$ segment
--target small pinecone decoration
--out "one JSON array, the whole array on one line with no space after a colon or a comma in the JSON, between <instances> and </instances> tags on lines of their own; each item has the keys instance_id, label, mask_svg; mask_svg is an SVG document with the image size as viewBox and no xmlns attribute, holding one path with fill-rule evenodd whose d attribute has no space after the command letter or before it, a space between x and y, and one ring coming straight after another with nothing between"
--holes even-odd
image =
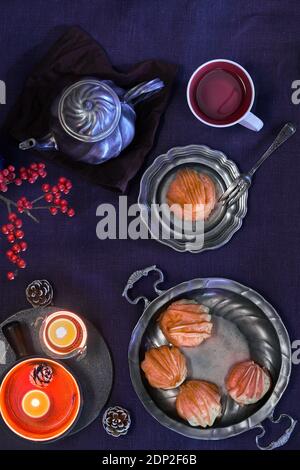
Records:
<instances>
[{"instance_id":1,"label":"small pinecone decoration","mask_svg":"<svg viewBox=\"0 0 300 470\"><path fill-rule=\"evenodd\" d=\"M53 373L52 368L48 365L44 363L40 363L42 364L37 364L32 370L30 374L30 382L34 385L36 385L40 387L44 387L48 386L51 382L53 378Z\"/></svg>"},{"instance_id":2,"label":"small pinecone decoration","mask_svg":"<svg viewBox=\"0 0 300 470\"><path fill-rule=\"evenodd\" d=\"M114 437L118 437L126 435L129 429L131 424L131 420L129 412L125 409L116 405L115 407L111 407L106 410L103 416L103 421L102 419L103 426L106 432L110 435Z\"/></svg>"},{"instance_id":3,"label":"small pinecone decoration","mask_svg":"<svg viewBox=\"0 0 300 470\"><path fill-rule=\"evenodd\" d=\"M46 280L36 280L31 283L26 289L26 297L29 303L34 307L45 307L51 304L53 299L53 290L51 284Z\"/></svg>"}]
</instances>

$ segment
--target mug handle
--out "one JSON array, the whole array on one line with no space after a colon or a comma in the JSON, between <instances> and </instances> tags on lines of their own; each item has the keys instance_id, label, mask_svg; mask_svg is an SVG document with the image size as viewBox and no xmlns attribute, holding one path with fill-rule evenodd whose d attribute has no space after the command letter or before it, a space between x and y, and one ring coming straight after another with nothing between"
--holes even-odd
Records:
<instances>
[{"instance_id":1,"label":"mug handle","mask_svg":"<svg viewBox=\"0 0 300 470\"><path fill-rule=\"evenodd\" d=\"M258 132L256 131L260 131L264 124L262 120L260 119L255 115L251 112L248 112L240 122L239 120L239 124L249 129Z\"/></svg>"},{"instance_id":2,"label":"mug handle","mask_svg":"<svg viewBox=\"0 0 300 470\"><path fill-rule=\"evenodd\" d=\"M34 351L32 349L32 345L29 340L29 336L26 330L25 324L18 321L13 321L8 323L7 323L2 327L2 331L5 337L15 354L17 360L33 355L34 355Z\"/></svg>"}]
</instances>

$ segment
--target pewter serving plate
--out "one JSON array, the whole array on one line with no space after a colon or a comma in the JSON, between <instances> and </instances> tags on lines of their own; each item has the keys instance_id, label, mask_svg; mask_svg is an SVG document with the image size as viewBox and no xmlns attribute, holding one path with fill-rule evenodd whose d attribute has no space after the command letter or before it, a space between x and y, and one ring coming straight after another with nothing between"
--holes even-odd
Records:
<instances>
[{"instance_id":1,"label":"pewter serving plate","mask_svg":"<svg viewBox=\"0 0 300 470\"><path fill-rule=\"evenodd\" d=\"M281 319L273 307L257 292L234 281L220 278L194 279L178 285L166 291L157 290L157 284L163 281L163 273L155 266L136 272L130 277L123 294L128 301L135 304L140 300L145 300L145 309L132 334L129 349L129 365L132 382L138 396L149 413L163 425L190 438L212 440L225 439L257 427L262 431L256 438L257 447L263 448L258 440L266 433L261 422L269 417L274 424L284 417L290 418L290 426L280 438L265 448L270 449L286 444L297 422L287 415L281 415L277 421L273 417L274 409L287 387L291 371L291 350L289 336ZM161 312L171 303L180 299L194 300L208 307L212 316L213 328L213 335L198 347L181 349L187 359L188 367L188 379L201 379L211 381L220 387L222 398L222 415L211 428L192 427L178 416L175 405L178 388L166 391L152 388L148 383L140 367L147 349L168 343L158 325L157 320ZM236 363L250 358L266 367L272 376L272 386L270 392L256 404L241 406L234 402L226 392L224 382L229 369ZM158 297L151 303L144 296L133 300L127 294L136 281L154 270L161 276L154 286Z\"/></svg>"},{"instance_id":2,"label":"pewter serving plate","mask_svg":"<svg viewBox=\"0 0 300 470\"><path fill-rule=\"evenodd\" d=\"M190 145L185 147L174 147L165 154L160 155L146 171L141 180L138 202L143 222L147 225L152 237L178 251L188 251L194 253L198 253L206 250L219 248L228 242L236 231L240 228L247 211L247 191L233 206L226 208L218 203L208 219L201 228L204 233L204 239L195 236L194 228L186 232L179 231L180 223L176 224L176 218L170 222L170 237L162 236L165 224L170 218L170 212L166 209L160 213L158 206L162 204L167 207L166 195L169 185L174 178L178 170L183 168L190 168L208 175L212 178L215 184L218 199L240 173L235 163L227 158L225 154L203 145Z\"/></svg>"}]
</instances>

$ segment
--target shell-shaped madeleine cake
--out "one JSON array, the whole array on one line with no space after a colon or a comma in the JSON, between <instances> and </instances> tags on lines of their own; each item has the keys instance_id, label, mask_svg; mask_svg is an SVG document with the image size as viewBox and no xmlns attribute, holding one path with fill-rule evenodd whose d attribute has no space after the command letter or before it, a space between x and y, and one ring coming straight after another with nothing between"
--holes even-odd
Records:
<instances>
[{"instance_id":1,"label":"shell-shaped madeleine cake","mask_svg":"<svg viewBox=\"0 0 300 470\"><path fill-rule=\"evenodd\" d=\"M217 417L221 416L222 411L221 400L221 396L218 387L212 383L200 380L192 380L184 383L181 387L176 399L176 410L180 417L188 422L192 426L209 427L213 425Z\"/></svg>"},{"instance_id":2,"label":"shell-shaped madeleine cake","mask_svg":"<svg viewBox=\"0 0 300 470\"><path fill-rule=\"evenodd\" d=\"M166 198L169 206L175 205L173 207L174 212L177 217L192 221L207 219L216 205L216 189L213 180L207 175L191 169L184 169L178 171L173 181L171 182L167 192Z\"/></svg>"},{"instance_id":3,"label":"shell-shaped madeleine cake","mask_svg":"<svg viewBox=\"0 0 300 470\"><path fill-rule=\"evenodd\" d=\"M248 360L237 364L232 367L226 379L226 387L229 394L233 400L242 405L252 404L258 402L269 390L271 386L271 378L269 372L253 361Z\"/></svg>"},{"instance_id":4,"label":"shell-shaped madeleine cake","mask_svg":"<svg viewBox=\"0 0 300 470\"><path fill-rule=\"evenodd\" d=\"M158 320L161 330L168 341L172 344L179 347L193 347L198 346L205 340L211 336L213 325L211 321L211 316L207 307L189 300L182 299L182 300L174 302L161 314Z\"/></svg>"},{"instance_id":5,"label":"shell-shaped madeleine cake","mask_svg":"<svg viewBox=\"0 0 300 470\"><path fill-rule=\"evenodd\" d=\"M157 348L150 348L145 354L145 360L140 364L150 385L155 388L165 389L166 390L175 388L182 384L186 378L187 372L186 360L184 356L178 348L165 345Z\"/></svg>"}]
</instances>

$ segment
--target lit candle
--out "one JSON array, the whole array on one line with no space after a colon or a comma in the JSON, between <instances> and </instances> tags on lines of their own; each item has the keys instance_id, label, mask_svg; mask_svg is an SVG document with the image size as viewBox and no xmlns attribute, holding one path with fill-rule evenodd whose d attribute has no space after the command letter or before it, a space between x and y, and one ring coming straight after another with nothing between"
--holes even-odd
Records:
<instances>
[{"instance_id":1,"label":"lit candle","mask_svg":"<svg viewBox=\"0 0 300 470\"><path fill-rule=\"evenodd\" d=\"M62 357L72 357L85 351L87 339L87 330L85 324L79 316L71 312L65 311L59 311L51 314L46 317L42 325L40 337L42 344L49 354L52 355Z\"/></svg>"},{"instance_id":2,"label":"lit candle","mask_svg":"<svg viewBox=\"0 0 300 470\"><path fill-rule=\"evenodd\" d=\"M46 415L50 408L50 400L48 396L44 391L38 390L31 390L25 394L22 400L22 409L26 415L32 418L40 418Z\"/></svg>"}]
</instances>

